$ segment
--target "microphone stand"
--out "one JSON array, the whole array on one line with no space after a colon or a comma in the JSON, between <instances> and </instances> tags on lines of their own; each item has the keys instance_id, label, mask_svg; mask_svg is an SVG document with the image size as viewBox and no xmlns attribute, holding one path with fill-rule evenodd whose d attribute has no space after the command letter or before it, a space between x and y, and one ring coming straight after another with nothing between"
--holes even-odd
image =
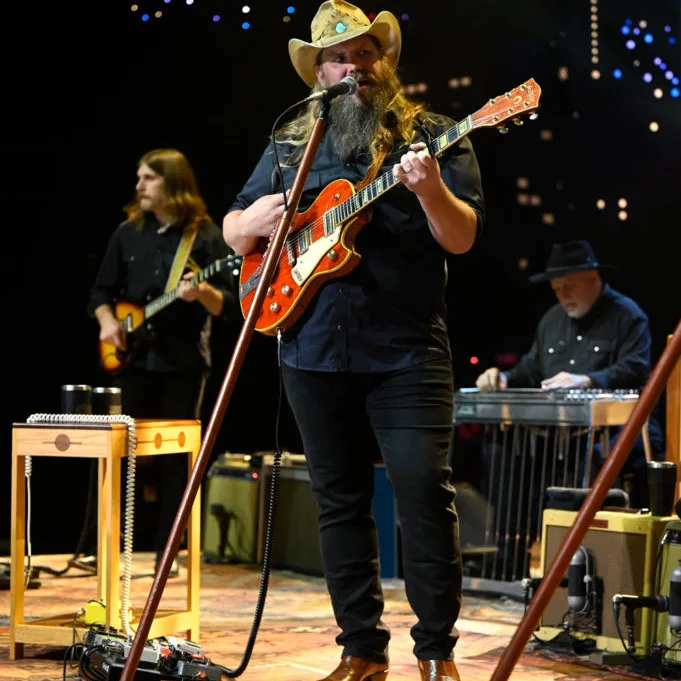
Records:
<instances>
[{"instance_id":1,"label":"microphone stand","mask_svg":"<svg viewBox=\"0 0 681 681\"><path fill-rule=\"evenodd\" d=\"M264 257L260 278L255 291L253 301L238 338L228 366L195 463L173 524L119 681L132 681L143 650L171 568L173 559L177 552L194 501L201 484L217 435L243 363L246 351L254 332L255 325L281 253L313 161L326 126L330 97L322 97L320 110L307 143L292 186L288 207L284 212L276 225ZM238 676L245 670L251 653L249 649L240 666L235 670L230 670L230 677Z\"/></svg>"}]
</instances>

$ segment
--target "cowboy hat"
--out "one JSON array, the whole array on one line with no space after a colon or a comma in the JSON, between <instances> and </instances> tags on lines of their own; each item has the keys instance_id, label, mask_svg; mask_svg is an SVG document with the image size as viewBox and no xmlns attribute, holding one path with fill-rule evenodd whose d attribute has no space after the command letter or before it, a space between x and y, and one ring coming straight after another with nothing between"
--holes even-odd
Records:
<instances>
[{"instance_id":1,"label":"cowboy hat","mask_svg":"<svg viewBox=\"0 0 681 681\"><path fill-rule=\"evenodd\" d=\"M380 43L385 57L396 67L401 49L401 32L397 18L390 12L381 10L372 23L360 8L342 0L329 0L322 3L311 23L311 43L296 38L289 41L289 54L295 70L308 86L313 86L316 81L316 68L318 55L324 49L363 35L373 35Z\"/></svg>"},{"instance_id":2,"label":"cowboy hat","mask_svg":"<svg viewBox=\"0 0 681 681\"><path fill-rule=\"evenodd\" d=\"M596 269L614 269L609 265L603 265L599 263L590 244L585 239L558 244L554 244L544 272L530 276L529 281L533 283L546 281L577 272Z\"/></svg>"}]
</instances>

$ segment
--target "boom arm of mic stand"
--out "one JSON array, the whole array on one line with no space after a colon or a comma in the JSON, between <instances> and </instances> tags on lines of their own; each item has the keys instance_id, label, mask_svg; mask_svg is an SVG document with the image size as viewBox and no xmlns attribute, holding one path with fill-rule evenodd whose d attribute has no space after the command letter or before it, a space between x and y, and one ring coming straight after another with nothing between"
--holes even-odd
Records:
<instances>
[{"instance_id":1,"label":"boom arm of mic stand","mask_svg":"<svg viewBox=\"0 0 681 681\"><path fill-rule=\"evenodd\" d=\"M247 350L255 328L255 323L271 281L301 195L325 128L329 105L323 101L299 165L292 187L288 206L275 228L264 258L260 279L254 293L253 301L238 338L203 439L163 553L119 681L133 681L135 673L166 583L174 557L177 552L190 512L203 478L206 467ZM250 649L238 668L233 672L233 676L239 676L247 666Z\"/></svg>"}]
</instances>

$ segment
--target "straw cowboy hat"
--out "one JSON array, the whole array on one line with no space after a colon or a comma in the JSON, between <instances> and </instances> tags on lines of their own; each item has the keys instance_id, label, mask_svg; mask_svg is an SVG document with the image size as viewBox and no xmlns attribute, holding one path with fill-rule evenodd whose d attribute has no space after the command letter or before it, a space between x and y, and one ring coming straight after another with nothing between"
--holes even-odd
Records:
<instances>
[{"instance_id":1,"label":"straw cowboy hat","mask_svg":"<svg viewBox=\"0 0 681 681\"><path fill-rule=\"evenodd\" d=\"M358 7L342 0L329 0L322 3L311 23L312 43L297 39L289 40L289 54L295 70L308 86L313 86L317 79L315 69L319 52L329 47L363 35L373 35L380 42L385 58L396 67L401 49L401 32L397 18L391 12L381 11L372 22Z\"/></svg>"},{"instance_id":2,"label":"straw cowboy hat","mask_svg":"<svg viewBox=\"0 0 681 681\"><path fill-rule=\"evenodd\" d=\"M548 281L554 278L563 276L577 272L596 269L615 269L610 265L604 265L599 263L590 244L585 239L558 244L554 244L544 272L533 275L528 280L533 283Z\"/></svg>"}]
</instances>

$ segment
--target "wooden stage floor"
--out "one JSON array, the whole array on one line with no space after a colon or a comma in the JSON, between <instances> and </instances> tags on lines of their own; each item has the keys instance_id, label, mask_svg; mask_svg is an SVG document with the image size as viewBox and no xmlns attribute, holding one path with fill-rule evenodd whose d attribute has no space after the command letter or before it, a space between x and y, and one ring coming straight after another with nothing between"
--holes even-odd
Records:
<instances>
[{"instance_id":1,"label":"wooden stage floor","mask_svg":"<svg viewBox=\"0 0 681 681\"><path fill-rule=\"evenodd\" d=\"M262 622L248 665L240 676L245 681L315 681L327 675L337 664L340 652L334 641L337 631L323 579L284 571L272 571ZM201 564L201 635L198 644L213 662L234 671L241 665L252 624L260 585L260 570L258 566ZM456 649L457 665L463 681L488 681L523 614L523 605L515 600L466 593L459 622L460 639ZM617 681L647 678L623 666L599 667L582 658L557 654L529 645L509 678L513 681ZM26 619L60 613L75 613L97 595L95 577L71 568L66 574L56 577L44 572L40 575L40 586L25 593ZM9 591L0 592L0 681L61 681L64 648L26 644L24 659L10 662L8 653ZM390 681L415 681L419 678L409 632L414 620L406 599L402 580L396 579L384 582L386 601L385 622L392 630ZM153 555L149 553L135 553L130 601L137 618L142 613L152 582ZM182 608L186 592L186 572L181 566L179 576L168 580L159 608ZM33 556L32 565L63 569L69 556ZM66 679L80 679L78 667L67 665Z\"/></svg>"}]
</instances>

